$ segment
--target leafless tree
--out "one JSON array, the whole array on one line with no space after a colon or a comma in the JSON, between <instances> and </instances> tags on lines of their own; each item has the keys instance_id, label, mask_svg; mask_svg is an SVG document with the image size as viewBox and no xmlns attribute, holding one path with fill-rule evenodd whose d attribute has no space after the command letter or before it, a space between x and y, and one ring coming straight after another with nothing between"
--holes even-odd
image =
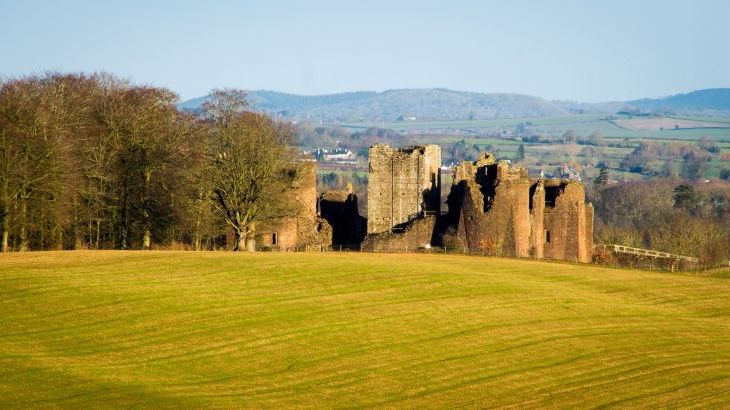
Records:
<instances>
[{"instance_id":1,"label":"leafless tree","mask_svg":"<svg viewBox=\"0 0 730 410\"><path fill-rule=\"evenodd\" d=\"M282 201L282 194L287 186L287 170L293 158L293 134L289 128L272 120L267 116L243 110L247 107L244 92L239 90L214 90L211 94L211 100L204 105L204 111L211 125L211 133L207 156L209 167L210 186L213 204L233 231L234 237L233 249L237 251L245 249L247 240L253 238L256 223L264 219L284 216L290 212L288 201Z\"/></svg>"}]
</instances>

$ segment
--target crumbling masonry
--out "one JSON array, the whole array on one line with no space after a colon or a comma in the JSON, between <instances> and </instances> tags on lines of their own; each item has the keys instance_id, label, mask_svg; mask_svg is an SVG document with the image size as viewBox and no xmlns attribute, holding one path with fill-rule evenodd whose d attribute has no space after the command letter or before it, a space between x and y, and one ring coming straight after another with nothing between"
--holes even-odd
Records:
<instances>
[{"instance_id":1,"label":"crumbling masonry","mask_svg":"<svg viewBox=\"0 0 730 410\"><path fill-rule=\"evenodd\" d=\"M304 248L308 246L329 246L332 241L332 229L326 220L318 217L317 210L316 163L312 161L299 161L292 164L287 171L289 182L288 192L282 196L282 200L292 201L293 212L292 216L264 222L258 228L258 241L260 247L281 250L287 250Z\"/></svg>"},{"instance_id":2,"label":"crumbling masonry","mask_svg":"<svg viewBox=\"0 0 730 410\"><path fill-rule=\"evenodd\" d=\"M591 263L593 246L593 206L585 203L584 187L579 181L556 179L531 179L524 168L510 166L509 162L497 162L492 154L484 153L474 162L464 161L455 168L454 178L447 201L449 212L441 214L441 197L440 148L436 145L394 148L384 144L375 144L370 150L367 221L358 214L357 198L351 190L326 192L318 198L316 194L316 169L314 163L305 161L293 165L289 192L285 197L299 204L294 216L262 224L260 231L260 245L274 249L290 249L305 246L334 246L367 250L406 251L439 246L452 250L493 255L555 259Z\"/></svg>"},{"instance_id":3,"label":"crumbling masonry","mask_svg":"<svg viewBox=\"0 0 730 410\"><path fill-rule=\"evenodd\" d=\"M456 247L461 246L473 252L510 256L557 259L588 263L592 260L593 210L592 204L586 204L583 185L579 181L551 179L530 179L526 170L520 167L512 167L506 162L496 163L492 154L482 154L476 162L463 161L455 170L454 183L448 200L449 212L446 217L443 241Z\"/></svg>"},{"instance_id":4,"label":"crumbling masonry","mask_svg":"<svg viewBox=\"0 0 730 410\"><path fill-rule=\"evenodd\" d=\"M376 144L369 149L368 210L367 234L372 234L390 231L411 220L428 215L438 215L440 211L440 172L441 158L440 147L436 145L419 146L408 148L393 148L386 144Z\"/></svg>"},{"instance_id":5,"label":"crumbling masonry","mask_svg":"<svg viewBox=\"0 0 730 410\"><path fill-rule=\"evenodd\" d=\"M526 170L520 167L512 167L506 162L497 163L491 154L482 154L476 162L465 161L456 167L454 180L448 200L448 214L440 215L440 151L437 146L422 146L405 149L396 149L379 143L370 149L370 177L368 189L368 235L363 243L363 249L404 250L435 246L484 254L569 260L588 263L592 258L593 205L586 204L583 186L580 182L554 179L530 179Z\"/></svg>"},{"instance_id":6,"label":"crumbling masonry","mask_svg":"<svg viewBox=\"0 0 730 410\"><path fill-rule=\"evenodd\" d=\"M358 200L356 195L352 191L350 186L347 190L341 191L334 190L325 192L319 197L319 210L321 217L327 221L332 228L332 246L341 249L359 249L360 245L365 237L367 221L364 217L360 216L358 210Z\"/></svg>"},{"instance_id":7,"label":"crumbling masonry","mask_svg":"<svg viewBox=\"0 0 730 410\"><path fill-rule=\"evenodd\" d=\"M416 146L405 148L393 148L386 144L376 144L369 149L368 207L368 235L361 246L363 250L391 249L405 251L428 246L439 240L435 235L436 222L440 214L440 203L441 183L440 176L441 154L439 145Z\"/></svg>"}]
</instances>

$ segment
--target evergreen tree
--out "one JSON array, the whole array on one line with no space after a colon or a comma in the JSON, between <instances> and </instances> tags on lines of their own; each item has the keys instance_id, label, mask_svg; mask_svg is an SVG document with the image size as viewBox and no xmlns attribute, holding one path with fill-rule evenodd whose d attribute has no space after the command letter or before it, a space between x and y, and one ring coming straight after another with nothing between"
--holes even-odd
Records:
<instances>
[{"instance_id":1,"label":"evergreen tree","mask_svg":"<svg viewBox=\"0 0 730 410\"><path fill-rule=\"evenodd\" d=\"M608 171L605 167L600 169L599 174L593 181L594 186L604 186L607 184L608 180Z\"/></svg>"},{"instance_id":2,"label":"evergreen tree","mask_svg":"<svg viewBox=\"0 0 730 410\"><path fill-rule=\"evenodd\" d=\"M523 144L520 144L517 150L515 160L517 162L524 160L525 156L525 149Z\"/></svg>"},{"instance_id":3,"label":"evergreen tree","mask_svg":"<svg viewBox=\"0 0 730 410\"><path fill-rule=\"evenodd\" d=\"M730 180L730 169L727 169L723 168L720 173L720 178L724 180Z\"/></svg>"},{"instance_id":4,"label":"evergreen tree","mask_svg":"<svg viewBox=\"0 0 730 410\"><path fill-rule=\"evenodd\" d=\"M674 207L680 209L684 209L690 211L696 209L698 199L693 187L687 184L682 184L675 187L674 192Z\"/></svg>"}]
</instances>

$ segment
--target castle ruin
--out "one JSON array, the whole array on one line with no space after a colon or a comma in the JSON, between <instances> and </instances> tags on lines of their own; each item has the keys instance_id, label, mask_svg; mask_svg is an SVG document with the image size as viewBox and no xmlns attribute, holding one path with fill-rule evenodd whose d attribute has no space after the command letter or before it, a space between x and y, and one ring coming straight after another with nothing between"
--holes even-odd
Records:
<instances>
[{"instance_id":1,"label":"castle ruin","mask_svg":"<svg viewBox=\"0 0 730 410\"><path fill-rule=\"evenodd\" d=\"M319 198L319 211L322 218L328 222L332 229L332 246L342 249L359 249L366 233L367 223L367 219L359 215L357 197L352 191L351 187L343 191L332 190L322 193Z\"/></svg>"},{"instance_id":2,"label":"castle ruin","mask_svg":"<svg viewBox=\"0 0 730 410\"><path fill-rule=\"evenodd\" d=\"M593 206L585 203L584 186L578 181L554 179L531 179L524 168L511 166L506 162L496 162L492 154L482 154L478 160L473 162L464 161L456 167L453 185L448 201L449 211L445 218L445 230L442 239L445 243L464 247L470 251L509 256L557 259L588 263L592 261L593 237Z\"/></svg>"},{"instance_id":3,"label":"castle ruin","mask_svg":"<svg viewBox=\"0 0 730 410\"><path fill-rule=\"evenodd\" d=\"M441 154L439 145L430 145L405 148L393 148L386 144L376 144L369 149L368 211L367 234L387 232L413 219L427 215L438 215L440 211L440 191L441 185L440 176Z\"/></svg>"},{"instance_id":4,"label":"castle ruin","mask_svg":"<svg viewBox=\"0 0 730 410\"><path fill-rule=\"evenodd\" d=\"M328 222L318 216L317 208L316 163L312 161L299 161L291 164L287 172L289 185L283 199L291 201L293 210L292 215L264 222L257 229L258 243L265 248L284 250L307 246L329 246L332 241L332 229Z\"/></svg>"},{"instance_id":5,"label":"castle ruin","mask_svg":"<svg viewBox=\"0 0 730 410\"><path fill-rule=\"evenodd\" d=\"M593 206L585 202L584 186L577 180L530 178L525 168L512 166L507 161L496 161L493 155L484 152L476 161L464 161L454 168L454 177L447 200L448 212L441 213L441 154L439 145L431 145L397 148L384 144L376 144L370 148L367 219L358 214L357 197L351 190L326 192L317 197L315 163L306 161L296 164L288 197L299 204L295 215L266 223L259 230L262 245L274 249L289 249L305 245L337 246L344 248L380 251L406 251L438 246L451 250L501 256L531 257L591 263L593 251Z\"/></svg>"},{"instance_id":6,"label":"castle ruin","mask_svg":"<svg viewBox=\"0 0 730 410\"><path fill-rule=\"evenodd\" d=\"M397 149L379 143L371 149L370 181L368 188L368 211L375 221L368 220L368 235L363 243L363 249L398 249L403 250L437 246L476 253L509 256L560 259L587 263L592 260L593 206L585 203L584 185L577 181L554 179L531 179L523 167L512 167L508 162L497 162L492 154L483 154L474 162L465 161L457 166L448 200L448 213L441 215L440 204L435 203L436 198L440 198L440 151L432 146ZM422 193L422 197L415 197L414 190ZM428 164L427 171L423 171L422 164ZM423 198L420 204L414 202Z\"/></svg>"}]
</instances>

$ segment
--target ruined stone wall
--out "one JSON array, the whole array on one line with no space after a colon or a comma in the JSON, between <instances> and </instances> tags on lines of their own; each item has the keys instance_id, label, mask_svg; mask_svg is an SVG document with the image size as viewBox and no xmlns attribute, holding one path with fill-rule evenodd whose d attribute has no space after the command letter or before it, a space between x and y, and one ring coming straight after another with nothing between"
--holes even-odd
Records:
<instances>
[{"instance_id":1,"label":"ruined stone wall","mask_svg":"<svg viewBox=\"0 0 730 410\"><path fill-rule=\"evenodd\" d=\"M530 180L526 170L520 167L511 167L508 163L502 162L495 164L492 155L485 154L473 163L464 162L455 169L455 182L449 200L448 234L444 235L444 243L461 243L471 251L496 255L560 259L590 263L592 256L593 207L585 202L585 196L582 183L574 181L552 180Z\"/></svg>"},{"instance_id":2,"label":"ruined stone wall","mask_svg":"<svg viewBox=\"0 0 730 410\"><path fill-rule=\"evenodd\" d=\"M434 215L416 219L404 224L402 231L391 232L390 231L367 235L362 244L362 250L367 251L412 251L421 248L429 247L431 245L437 220L437 216Z\"/></svg>"},{"instance_id":3,"label":"ruined stone wall","mask_svg":"<svg viewBox=\"0 0 730 410\"><path fill-rule=\"evenodd\" d=\"M261 224L259 230L261 245L268 247L277 247L283 249L293 248L297 245L298 241L299 224L297 218L282 218L272 221L267 221Z\"/></svg>"},{"instance_id":4,"label":"ruined stone wall","mask_svg":"<svg viewBox=\"0 0 730 410\"><path fill-rule=\"evenodd\" d=\"M594 230L594 210L593 205L589 203L590 204L585 204L585 219L584 250L579 261L584 263L588 263L593 260L594 246L593 240Z\"/></svg>"},{"instance_id":5,"label":"ruined stone wall","mask_svg":"<svg viewBox=\"0 0 730 410\"><path fill-rule=\"evenodd\" d=\"M257 235L260 245L280 249L287 249L305 245L330 245L332 237L331 228L326 221L317 217L316 163L312 161L302 161L293 164L289 172L291 180L289 188L282 196L281 201L290 201L294 209L292 217L280 218L269 221L262 221L257 228Z\"/></svg>"},{"instance_id":6,"label":"ruined stone wall","mask_svg":"<svg viewBox=\"0 0 730 410\"><path fill-rule=\"evenodd\" d=\"M321 217L327 221L332 228L332 245L350 248L358 248L362 242L366 233L367 220L359 215L357 195L349 191L326 191L319 197L319 207Z\"/></svg>"},{"instance_id":7,"label":"ruined stone wall","mask_svg":"<svg viewBox=\"0 0 730 410\"><path fill-rule=\"evenodd\" d=\"M409 148L393 148L386 144L376 144L370 148L369 155L368 204L368 214L367 233L385 232L423 214L438 214L440 210L440 166L441 162L440 147L436 145L420 146Z\"/></svg>"},{"instance_id":8,"label":"ruined stone wall","mask_svg":"<svg viewBox=\"0 0 730 410\"><path fill-rule=\"evenodd\" d=\"M592 236L593 216L592 205L585 203L585 192L581 183L574 181L547 181L546 186L546 193L544 223L545 236L544 257L552 259L557 259L589 263L592 258Z\"/></svg>"},{"instance_id":9,"label":"ruined stone wall","mask_svg":"<svg viewBox=\"0 0 730 410\"><path fill-rule=\"evenodd\" d=\"M462 197L461 204L454 207L459 215L452 218L458 221L458 230L463 233L465 244L470 251L502 255L526 257L530 255L530 246L531 228L529 208L530 200L530 182L525 171L519 168L512 169L505 163L494 164L492 156L482 156L475 164L463 163L456 169L456 176L459 181L456 190Z\"/></svg>"},{"instance_id":10,"label":"ruined stone wall","mask_svg":"<svg viewBox=\"0 0 730 410\"><path fill-rule=\"evenodd\" d=\"M297 164L296 172L291 185L291 197L300 204L300 217L314 221L317 217L317 185L316 162L312 161L303 161Z\"/></svg>"},{"instance_id":11,"label":"ruined stone wall","mask_svg":"<svg viewBox=\"0 0 730 410\"><path fill-rule=\"evenodd\" d=\"M511 168L507 163L498 163L497 168L497 183L495 197L496 205L492 217L500 219L504 218L511 222L514 239L514 248L515 256L522 257L530 257L530 241L531 229L529 209L530 198L529 194L531 183L525 168Z\"/></svg>"},{"instance_id":12,"label":"ruined stone wall","mask_svg":"<svg viewBox=\"0 0 730 410\"><path fill-rule=\"evenodd\" d=\"M590 263L592 257L593 207L585 202L585 194L581 182L561 180L531 180L526 170L520 167L512 167L506 162L496 162L492 154L483 154L474 162L463 161L454 171L454 181L448 199L448 215L439 216L440 204L436 189L440 189L440 150L433 146L398 149L379 144L370 149L370 172L368 192L368 234L362 245L364 250L374 249L397 250L414 249L428 245L442 245L456 250L463 249L473 252L509 256L559 259Z\"/></svg>"},{"instance_id":13,"label":"ruined stone wall","mask_svg":"<svg viewBox=\"0 0 730 410\"><path fill-rule=\"evenodd\" d=\"M531 226L530 243L530 253L533 258L544 258L544 249L545 241L544 224L545 194L544 181L540 180L532 184L530 191L530 222Z\"/></svg>"},{"instance_id":14,"label":"ruined stone wall","mask_svg":"<svg viewBox=\"0 0 730 410\"><path fill-rule=\"evenodd\" d=\"M575 181L546 181L546 192L544 224L545 237L544 254L546 258L585 262L590 262L592 257L592 248L593 212L591 204L585 204L585 196L583 185Z\"/></svg>"},{"instance_id":15,"label":"ruined stone wall","mask_svg":"<svg viewBox=\"0 0 730 410\"><path fill-rule=\"evenodd\" d=\"M466 180L459 181L458 188L461 196L460 209L454 209L458 214L458 231L459 235L463 240L464 245L472 252L477 252L494 253L496 249L499 239L497 236L499 227L494 225L494 221L490 218L484 218L484 207L485 199L481 191L479 184L472 180Z\"/></svg>"}]
</instances>

